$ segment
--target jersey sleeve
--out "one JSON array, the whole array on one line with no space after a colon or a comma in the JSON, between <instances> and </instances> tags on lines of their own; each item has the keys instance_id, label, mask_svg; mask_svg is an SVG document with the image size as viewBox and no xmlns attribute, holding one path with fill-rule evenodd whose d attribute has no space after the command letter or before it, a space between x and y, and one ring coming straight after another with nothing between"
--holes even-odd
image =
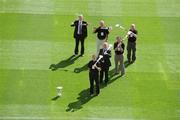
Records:
<instances>
[{"instance_id":1,"label":"jersey sleeve","mask_svg":"<svg viewBox=\"0 0 180 120\"><path fill-rule=\"evenodd\" d=\"M115 50L117 46L115 42L114 45L114 50Z\"/></svg>"},{"instance_id":2,"label":"jersey sleeve","mask_svg":"<svg viewBox=\"0 0 180 120\"><path fill-rule=\"evenodd\" d=\"M138 33L137 29L135 32L136 36Z\"/></svg>"},{"instance_id":3,"label":"jersey sleeve","mask_svg":"<svg viewBox=\"0 0 180 120\"><path fill-rule=\"evenodd\" d=\"M109 30L107 28L106 32L107 36L109 34Z\"/></svg>"},{"instance_id":4,"label":"jersey sleeve","mask_svg":"<svg viewBox=\"0 0 180 120\"><path fill-rule=\"evenodd\" d=\"M99 31L99 28L98 28L93 32L96 33Z\"/></svg>"},{"instance_id":5,"label":"jersey sleeve","mask_svg":"<svg viewBox=\"0 0 180 120\"><path fill-rule=\"evenodd\" d=\"M122 45L123 51L125 47L125 46L123 43Z\"/></svg>"}]
</instances>

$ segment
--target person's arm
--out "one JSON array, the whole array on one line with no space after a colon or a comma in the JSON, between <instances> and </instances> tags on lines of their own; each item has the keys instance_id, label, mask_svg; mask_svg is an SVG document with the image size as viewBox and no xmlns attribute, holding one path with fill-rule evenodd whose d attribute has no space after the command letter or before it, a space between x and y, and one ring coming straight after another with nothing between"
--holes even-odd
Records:
<instances>
[{"instance_id":1,"label":"person's arm","mask_svg":"<svg viewBox=\"0 0 180 120\"><path fill-rule=\"evenodd\" d=\"M134 34L134 35L137 39L138 33L138 32L137 30Z\"/></svg>"},{"instance_id":2,"label":"person's arm","mask_svg":"<svg viewBox=\"0 0 180 120\"><path fill-rule=\"evenodd\" d=\"M87 26L88 26L88 23L84 21L82 25Z\"/></svg>"},{"instance_id":3,"label":"person's arm","mask_svg":"<svg viewBox=\"0 0 180 120\"><path fill-rule=\"evenodd\" d=\"M95 64L95 68L99 71L101 71L101 68L96 65Z\"/></svg>"},{"instance_id":4,"label":"person's arm","mask_svg":"<svg viewBox=\"0 0 180 120\"><path fill-rule=\"evenodd\" d=\"M137 38L137 34L136 34L132 32L131 35L132 33L134 37Z\"/></svg>"},{"instance_id":5,"label":"person's arm","mask_svg":"<svg viewBox=\"0 0 180 120\"><path fill-rule=\"evenodd\" d=\"M110 58L111 56L111 50L108 50L108 51L104 53L104 55Z\"/></svg>"},{"instance_id":6,"label":"person's arm","mask_svg":"<svg viewBox=\"0 0 180 120\"><path fill-rule=\"evenodd\" d=\"M114 49L115 51L117 46L116 43L114 43Z\"/></svg>"},{"instance_id":7,"label":"person's arm","mask_svg":"<svg viewBox=\"0 0 180 120\"><path fill-rule=\"evenodd\" d=\"M128 39L128 37L127 33L123 39L122 38L123 42L127 37Z\"/></svg>"},{"instance_id":8,"label":"person's arm","mask_svg":"<svg viewBox=\"0 0 180 120\"><path fill-rule=\"evenodd\" d=\"M130 29L126 34L124 38L122 40L124 41L126 38L129 39L129 36L131 33Z\"/></svg>"},{"instance_id":9,"label":"person's arm","mask_svg":"<svg viewBox=\"0 0 180 120\"><path fill-rule=\"evenodd\" d=\"M135 31L135 33L131 31L128 32L130 36L131 33L134 37L138 38L137 37L137 31Z\"/></svg>"},{"instance_id":10,"label":"person's arm","mask_svg":"<svg viewBox=\"0 0 180 120\"><path fill-rule=\"evenodd\" d=\"M109 30L108 28L105 32L106 32L106 42L108 40Z\"/></svg>"},{"instance_id":11,"label":"person's arm","mask_svg":"<svg viewBox=\"0 0 180 120\"><path fill-rule=\"evenodd\" d=\"M73 23L69 26L74 27L75 25L75 23L71 22Z\"/></svg>"},{"instance_id":12,"label":"person's arm","mask_svg":"<svg viewBox=\"0 0 180 120\"><path fill-rule=\"evenodd\" d=\"M103 50L101 48L99 51L98 57L101 55L103 55Z\"/></svg>"},{"instance_id":13,"label":"person's arm","mask_svg":"<svg viewBox=\"0 0 180 120\"><path fill-rule=\"evenodd\" d=\"M107 36L108 35L110 31L109 27L106 31Z\"/></svg>"},{"instance_id":14,"label":"person's arm","mask_svg":"<svg viewBox=\"0 0 180 120\"><path fill-rule=\"evenodd\" d=\"M127 37L129 40L130 35L134 33L133 32L129 30L126 35L123 39L124 41Z\"/></svg>"},{"instance_id":15,"label":"person's arm","mask_svg":"<svg viewBox=\"0 0 180 120\"><path fill-rule=\"evenodd\" d=\"M109 52L108 56L111 57L111 50L109 50L109 51L108 54Z\"/></svg>"},{"instance_id":16,"label":"person's arm","mask_svg":"<svg viewBox=\"0 0 180 120\"><path fill-rule=\"evenodd\" d=\"M120 51L123 52L124 50L124 44L121 44L120 47Z\"/></svg>"},{"instance_id":17,"label":"person's arm","mask_svg":"<svg viewBox=\"0 0 180 120\"><path fill-rule=\"evenodd\" d=\"M76 21L72 22L73 23L69 26L74 27L76 25Z\"/></svg>"},{"instance_id":18,"label":"person's arm","mask_svg":"<svg viewBox=\"0 0 180 120\"><path fill-rule=\"evenodd\" d=\"M88 64L88 68L90 71L91 65L91 60Z\"/></svg>"},{"instance_id":19,"label":"person's arm","mask_svg":"<svg viewBox=\"0 0 180 120\"><path fill-rule=\"evenodd\" d=\"M99 30L99 28L94 27L93 29L93 33L97 33Z\"/></svg>"},{"instance_id":20,"label":"person's arm","mask_svg":"<svg viewBox=\"0 0 180 120\"><path fill-rule=\"evenodd\" d=\"M118 51L118 44L114 43L114 50L117 51Z\"/></svg>"},{"instance_id":21,"label":"person's arm","mask_svg":"<svg viewBox=\"0 0 180 120\"><path fill-rule=\"evenodd\" d=\"M97 67L95 68L99 71L101 71L101 67L99 62L98 62L95 67Z\"/></svg>"}]
</instances>

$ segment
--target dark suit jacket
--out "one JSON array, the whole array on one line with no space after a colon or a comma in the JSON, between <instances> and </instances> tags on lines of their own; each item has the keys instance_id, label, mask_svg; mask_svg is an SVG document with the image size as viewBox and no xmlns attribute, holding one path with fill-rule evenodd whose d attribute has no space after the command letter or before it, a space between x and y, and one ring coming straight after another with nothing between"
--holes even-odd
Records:
<instances>
[{"instance_id":1,"label":"dark suit jacket","mask_svg":"<svg viewBox=\"0 0 180 120\"><path fill-rule=\"evenodd\" d=\"M79 38L80 37L84 39L86 38L88 34L87 33L87 24L88 26L87 22L83 21L82 22L83 26L82 24L82 35L79 35L77 34L78 30L79 20L78 20L74 21L74 22L71 26L71 27L75 27L74 32L74 38Z\"/></svg>"},{"instance_id":2,"label":"dark suit jacket","mask_svg":"<svg viewBox=\"0 0 180 120\"><path fill-rule=\"evenodd\" d=\"M103 55L103 57L101 61L102 67L107 68L109 68L111 65L110 56L111 58L111 51L109 50L106 52L109 54L104 54L104 53L103 49L100 49L99 55Z\"/></svg>"}]
</instances>

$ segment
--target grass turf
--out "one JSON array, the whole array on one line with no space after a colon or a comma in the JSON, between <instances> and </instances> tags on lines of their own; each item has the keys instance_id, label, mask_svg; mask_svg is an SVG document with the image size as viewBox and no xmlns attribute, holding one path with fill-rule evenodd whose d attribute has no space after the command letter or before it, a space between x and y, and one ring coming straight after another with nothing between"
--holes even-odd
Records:
<instances>
[{"instance_id":1,"label":"grass turf","mask_svg":"<svg viewBox=\"0 0 180 120\"><path fill-rule=\"evenodd\" d=\"M114 120L178 120L180 116L179 94L180 86L179 78L180 76L180 65L178 64L180 51L179 46L180 35L178 35L180 27L180 12L178 12L180 3L176 0L169 1L161 0L155 0L151 1L145 0L76 0L42 0L26 0L28 1L16 0L11 1L3 0L0 3L0 96L0 119L4 120L15 119L39 119L86 120L97 120L101 119ZM98 25L98 20L104 19L108 26L120 23L127 27L132 23L135 23L139 32L137 47L137 59L136 63L131 65L126 68L126 74L123 78L114 76L107 87L102 88L99 96L92 98L87 97L89 84L88 79L88 72L85 66L90 59L91 54L95 52L95 45L96 35L92 35L92 27ZM85 42L86 46L85 56L69 60L73 52L74 47L73 30L69 25L76 17L77 13L84 13L85 19L89 24L88 31L89 35ZM114 28L109 37L109 42L113 43L117 34L122 36L126 33L118 29ZM63 86L63 96L55 101L50 100L56 96L56 86ZM59 68L54 71L48 69L51 64L58 64ZM113 65L110 69L114 68L113 56L111 60ZM78 74L74 72L75 69L80 70Z\"/></svg>"}]
</instances>

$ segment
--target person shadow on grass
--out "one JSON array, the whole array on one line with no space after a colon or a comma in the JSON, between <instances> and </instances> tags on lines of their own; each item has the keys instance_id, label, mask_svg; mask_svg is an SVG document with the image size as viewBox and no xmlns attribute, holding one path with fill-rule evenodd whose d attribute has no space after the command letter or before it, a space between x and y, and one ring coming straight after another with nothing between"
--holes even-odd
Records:
<instances>
[{"instance_id":1,"label":"person shadow on grass","mask_svg":"<svg viewBox=\"0 0 180 120\"><path fill-rule=\"evenodd\" d=\"M109 83L108 81L107 85L105 85L103 84L99 87L102 89L108 85L109 84L113 83L115 81L123 76L124 75L116 74L115 73L115 68L114 68L110 70L109 73ZM124 64L125 68L126 68L133 63L129 63L128 61L125 61Z\"/></svg>"},{"instance_id":2,"label":"person shadow on grass","mask_svg":"<svg viewBox=\"0 0 180 120\"><path fill-rule=\"evenodd\" d=\"M61 97L57 95L57 96L54 97L50 100L55 101Z\"/></svg>"},{"instance_id":3,"label":"person shadow on grass","mask_svg":"<svg viewBox=\"0 0 180 120\"><path fill-rule=\"evenodd\" d=\"M66 111L67 112L74 112L78 110L83 108L83 105L90 101L91 99L95 97L96 96L90 96L89 91L90 91L89 88L87 89L85 89L81 91L78 95L80 96L77 97L77 101L73 102L68 104ZM114 74L115 68L109 71L109 76L110 82L109 80L108 84L114 83L113 82L122 77L122 75L118 75ZM87 69L86 66L87 68L87 64L86 64L80 68L79 69L75 68L74 73L76 69L79 70L75 73L78 73L82 71ZM125 64L125 68L126 68L130 65L132 64L127 62L129 61L125 61L124 64ZM100 89L102 89L107 86L105 85L100 85Z\"/></svg>"},{"instance_id":4,"label":"person shadow on grass","mask_svg":"<svg viewBox=\"0 0 180 120\"><path fill-rule=\"evenodd\" d=\"M68 58L59 62L60 63L55 64L51 64L49 68L50 69L53 71L54 71L60 68L64 68L68 66L73 64L80 56L77 56L73 55Z\"/></svg>"},{"instance_id":5,"label":"person shadow on grass","mask_svg":"<svg viewBox=\"0 0 180 120\"><path fill-rule=\"evenodd\" d=\"M129 65L130 65L134 62L130 62L130 63L126 60L124 63L125 68L129 67Z\"/></svg>"},{"instance_id":6,"label":"person shadow on grass","mask_svg":"<svg viewBox=\"0 0 180 120\"><path fill-rule=\"evenodd\" d=\"M96 96L90 96L89 92L89 88L87 89L85 89L81 91L78 95L80 96L77 97L77 101L69 103L67 107L66 112L74 112L84 107L82 106L91 100L91 99L95 97Z\"/></svg>"},{"instance_id":7,"label":"person shadow on grass","mask_svg":"<svg viewBox=\"0 0 180 120\"><path fill-rule=\"evenodd\" d=\"M115 76L118 74L115 74L115 68L113 68L113 69L109 71L109 78L110 80ZM125 68L129 67L132 63L133 62L129 63L128 61L125 61L124 64ZM120 76L121 76L121 75L120 74Z\"/></svg>"},{"instance_id":8,"label":"person shadow on grass","mask_svg":"<svg viewBox=\"0 0 180 120\"><path fill-rule=\"evenodd\" d=\"M116 74L114 73L115 69L116 68L112 69L109 71L109 80L107 84L100 84L100 89L102 89L106 87L110 84L117 80L118 79L122 77L122 75L120 74Z\"/></svg>"},{"instance_id":9,"label":"person shadow on grass","mask_svg":"<svg viewBox=\"0 0 180 120\"><path fill-rule=\"evenodd\" d=\"M74 69L75 74L76 73L80 73L80 72L88 70L88 63L87 63L81 67L77 68Z\"/></svg>"}]
</instances>

